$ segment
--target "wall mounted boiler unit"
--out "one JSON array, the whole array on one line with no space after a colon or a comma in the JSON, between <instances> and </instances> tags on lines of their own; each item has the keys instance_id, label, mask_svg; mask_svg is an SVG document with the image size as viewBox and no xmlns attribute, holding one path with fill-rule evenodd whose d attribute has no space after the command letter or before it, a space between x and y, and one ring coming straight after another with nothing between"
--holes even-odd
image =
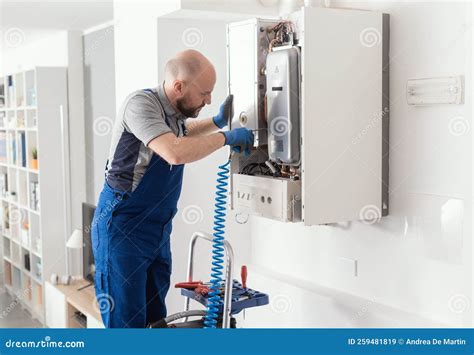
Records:
<instances>
[{"instance_id":1,"label":"wall mounted boiler unit","mask_svg":"<svg viewBox=\"0 0 474 355\"><path fill-rule=\"evenodd\" d=\"M255 141L250 157L234 153L231 165L230 207L238 212L252 214L287 222L303 221L306 226L381 217L388 214L388 129L389 125L388 76L389 16L378 12L310 7L305 7L284 20L254 19L228 24L227 35L229 92L234 95L234 114L229 128L245 127L254 131Z\"/></svg>"}]
</instances>

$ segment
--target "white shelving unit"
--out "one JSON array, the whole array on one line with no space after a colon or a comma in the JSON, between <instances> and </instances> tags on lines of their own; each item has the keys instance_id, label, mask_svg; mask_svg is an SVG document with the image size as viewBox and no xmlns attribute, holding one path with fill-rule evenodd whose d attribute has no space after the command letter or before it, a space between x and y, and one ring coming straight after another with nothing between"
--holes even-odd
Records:
<instances>
[{"instance_id":1,"label":"white shelving unit","mask_svg":"<svg viewBox=\"0 0 474 355\"><path fill-rule=\"evenodd\" d=\"M38 67L31 70L13 74L0 78L0 196L4 281L7 290L18 298L25 307L40 321L44 322L44 281L49 280L51 273L66 274L66 258L65 241L67 233L68 212L66 194L67 179L65 158L67 149L67 68Z\"/></svg>"}]
</instances>

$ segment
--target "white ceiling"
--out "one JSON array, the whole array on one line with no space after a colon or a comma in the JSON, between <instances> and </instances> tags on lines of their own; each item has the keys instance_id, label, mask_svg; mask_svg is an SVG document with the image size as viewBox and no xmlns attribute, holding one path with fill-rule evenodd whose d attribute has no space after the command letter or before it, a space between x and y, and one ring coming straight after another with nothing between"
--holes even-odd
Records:
<instances>
[{"instance_id":1,"label":"white ceiling","mask_svg":"<svg viewBox=\"0 0 474 355\"><path fill-rule=\"evenodd\" d=\"M87 0L55 0L57 1L45 0L41 1L35 0L26 1L0 0L0 29L3 31L13 28L17 28L23 31L40 30L82 30L108 22L113 20L113 0L101 0L97 1Z\"/></svg>"}]
</instances>

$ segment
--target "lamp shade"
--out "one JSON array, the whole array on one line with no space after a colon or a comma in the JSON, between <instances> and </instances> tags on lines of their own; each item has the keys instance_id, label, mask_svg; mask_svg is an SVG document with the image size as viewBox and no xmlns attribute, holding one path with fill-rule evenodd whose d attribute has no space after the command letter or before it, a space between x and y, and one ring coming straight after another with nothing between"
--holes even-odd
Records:
<instances>
[{"instance_id":1,"label":"lamp shade","mask_svg":"<svg viewBox=\"0 0 474 355\"><path fill-rule=\"evenodd\" d=\"M66 247L74 249L82 248L83 246L83 240L82 231L78 229L75 229L68 240L66 244Z\"/></svg>"}]
</instances>

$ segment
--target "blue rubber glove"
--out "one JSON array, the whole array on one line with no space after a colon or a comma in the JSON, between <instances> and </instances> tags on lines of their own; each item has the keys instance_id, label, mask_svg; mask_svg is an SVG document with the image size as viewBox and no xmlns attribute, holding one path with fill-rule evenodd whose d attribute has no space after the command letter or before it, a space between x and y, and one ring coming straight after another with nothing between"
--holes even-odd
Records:
<instances>
[{"instance_id":1,"label":"blue rubber glove","mask_svg":"<svg viewBox=\"0 0 474 355\"><path fill-rule=\"evenodd\" d=\"M239 146L234 146L230 149L234 152L239 153L241 152L241 147ZM250 148L248 147L247 146L244 150L244 156L249 156L250 154Z\"/></svg>"},{"instance_id":2,"label":"blue rubber glove","mask_svg":"<svg viewBox=\"0 0 474 355\"><path fill-rule=\"evenodd\" d=\"M220 107L219 112L216 116L213 117L213 121L216 126L220 128L222 128L228 125L229 120L232 118L233 114L233 95L229 95L224 102Z\"/></svg>"},{"instance_id":3,"label":"blue rubber glove","mask_svg":"<svg viewBox=\"0 0 474 355\"><path fill-rule=\"evenodd\" d=\"M254 141L254 136L252 131L242 127L243 128L237 128L230 131L221 132L225 137L225 145L230 145L233 151L240 153L242 150L242 146L244 149L244 153L247 157L250 153L250 149L253 145Z\"/></svg>"},{"instance_id":4,"label":"blue rubber glove","mask_svg":"<svg viewBox=\"0 0 474 355\"><path fill-rule=\"evenodd\" d=\"M225 145L236 146L252 146L254 141L254 136L252 131L246 128L240 127L242 128L237 128L227 131L222 132L225 137Z\"/></svg>"}]
</instances>

